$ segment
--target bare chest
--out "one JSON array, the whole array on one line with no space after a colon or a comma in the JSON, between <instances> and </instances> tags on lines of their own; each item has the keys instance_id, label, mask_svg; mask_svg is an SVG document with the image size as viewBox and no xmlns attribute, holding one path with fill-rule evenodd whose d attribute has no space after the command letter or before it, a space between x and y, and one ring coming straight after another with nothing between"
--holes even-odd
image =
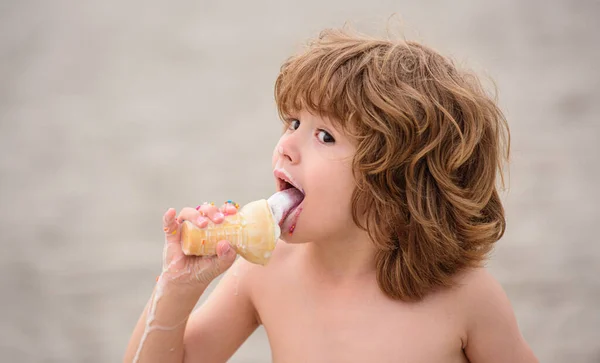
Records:
<instances>
[{"instance_id":1,"label":"bare chest","mask_svg":"<svg viewBox=\"0 0 600 363\"><path fill-rule=\"evenodd\" d=\"M443 306L435 302L424 304L408 304L387 299L377 288L345 287L325 289L299 281L294 284L282 285L270 284L255 302L261 321L268 334L274 361L297 362L330 362L334 361L353 362L375 361L380 362L466 362L462 350L459 318Z\"/></svg>"}]
</instances>

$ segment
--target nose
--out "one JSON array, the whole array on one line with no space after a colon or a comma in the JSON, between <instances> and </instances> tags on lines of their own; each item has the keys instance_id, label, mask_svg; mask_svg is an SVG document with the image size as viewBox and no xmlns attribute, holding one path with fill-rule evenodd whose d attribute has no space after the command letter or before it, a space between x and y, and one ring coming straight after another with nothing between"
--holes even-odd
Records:
<instances>
[{"instance_id":1,"label":"nose","mask_svg":"<svg viewBox=\"0 0 600 363\"><path fill-rule=\"evenodd\" d=\"M292 164L296 164L300 162L300 155L298 147L296 138L292 135L288 135L281 138L276 148L277 152L281 158L286 159Z\"/></svg>"}]
</instances>

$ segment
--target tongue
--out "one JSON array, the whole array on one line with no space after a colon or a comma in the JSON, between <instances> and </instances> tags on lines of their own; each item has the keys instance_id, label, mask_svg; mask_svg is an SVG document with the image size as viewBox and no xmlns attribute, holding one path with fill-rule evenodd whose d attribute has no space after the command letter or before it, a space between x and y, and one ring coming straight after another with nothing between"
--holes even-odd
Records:
<instances>
[{"instance_id":1,"label":"tongue","mask_svg":"<svg viewBox=\"0 0 600 363\"><path fill-rule=\"evenodd\" d=\"M301 203L304 198L304 196L298 189L294 188L290 188L283 191L278 192L272 195L267 201L271 209L271 211L276 222L279 226L283 222L290 212L293 209Z\"/></svg>"}]
</instances>

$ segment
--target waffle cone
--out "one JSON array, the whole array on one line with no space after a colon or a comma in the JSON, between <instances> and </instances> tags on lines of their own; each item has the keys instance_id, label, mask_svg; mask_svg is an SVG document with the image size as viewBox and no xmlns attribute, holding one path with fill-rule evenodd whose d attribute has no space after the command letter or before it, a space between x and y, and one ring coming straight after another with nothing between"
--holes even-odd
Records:
<instances>
[{"instance_id":1,"label":"waffle cone","mask_svg":"<svg viewBox=\"0 0 600 363\"><path fill-rule=\"evenodd\" d=\"M221 224L210 223L206 228L199 228L188 221L184 221L181 231L181 243L184 254L189 255L205 256L216 255L217 243L222 240L228 240L237 253L250 262L262 265L267 265L280 233L279 227L276 223L266 200L262 199L244 205L236 214L227 216Z\"/></svg>"}]
</instances>

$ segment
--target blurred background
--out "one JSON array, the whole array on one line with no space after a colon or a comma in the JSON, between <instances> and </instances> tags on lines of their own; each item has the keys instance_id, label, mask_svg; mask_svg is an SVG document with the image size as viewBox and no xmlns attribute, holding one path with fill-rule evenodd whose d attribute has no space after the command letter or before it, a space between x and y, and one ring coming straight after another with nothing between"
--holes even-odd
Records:
<instances>
[{"instance_id":1,"label":"blurred background","mask_svg":"<svg viewBox=\"0 0 600 363\"><path fill-rule=\"evenodd\" d=\"M509 227L488 265L509 294L524 336L542 362L600 362L600 245L598 241L600 167L599 163L600 63L599 1L415 1L190 1L168 2L135 1L103 2L0 0L0 286L0 360L8 362L120 362L132 330L147 301L161 267L163 238L161 216L168 207L179 209L206 201L234 200L241 204L270 195L274 189L270 161L280 130L272 88L281 63L324 27L339 27L349 20L358 30L383 35L390 15L398 13L392 25L410 39L421 41L497 82L500 103L508 118L513 138L508 192L504 194ZM237 352L231 362L265 362L271 360L267 338L262 327Z\"/></svg>"}]
</instances>

